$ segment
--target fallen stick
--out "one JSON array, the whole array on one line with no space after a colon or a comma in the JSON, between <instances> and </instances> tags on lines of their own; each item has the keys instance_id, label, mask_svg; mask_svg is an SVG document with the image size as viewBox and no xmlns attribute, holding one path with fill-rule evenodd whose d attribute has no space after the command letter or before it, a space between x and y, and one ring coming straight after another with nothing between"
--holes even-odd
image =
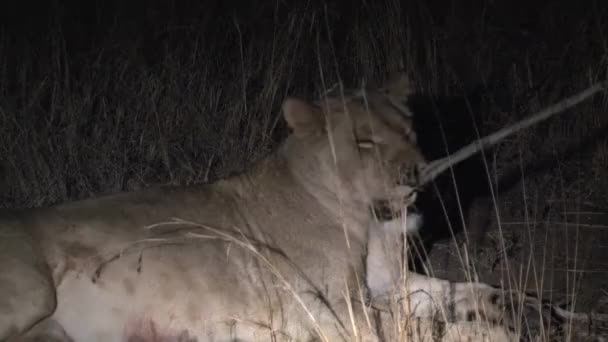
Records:
<instances>
[{"instance_id":1,"label":"fallen stick","mask_svg":"<svg viewBox=\"0 0 608 342\"><path fill-rule=\"evenodd\" d=\"M514 124L499 130L472 143L445 157L433 161L427 164L421 171L421 185L427 184L449 168L458 163L468 158L484 149L494 145L510 135L516 132L529 127L554 115L562 112L586 100L602 90L606 89L606 82L601 82L595 84L581 92L552 105L533 115Z\"/></svg>"}]
</instances>

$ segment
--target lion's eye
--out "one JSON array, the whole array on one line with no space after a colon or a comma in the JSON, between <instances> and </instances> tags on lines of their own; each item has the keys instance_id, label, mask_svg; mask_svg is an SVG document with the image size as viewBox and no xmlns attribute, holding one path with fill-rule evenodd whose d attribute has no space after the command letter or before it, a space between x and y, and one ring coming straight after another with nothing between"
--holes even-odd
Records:
<instances>
[{"instance_id":1,"label":"lion's eye","mask_svg":"<svg viewBox=\"0 0 608 342\"><path fill-rule=\"evenodd\" d=\"M375 145L373 141L371 140L358 140L357 143L358 147L362 149L372 149L374 146Z\"/></svg>"}]
</instances>

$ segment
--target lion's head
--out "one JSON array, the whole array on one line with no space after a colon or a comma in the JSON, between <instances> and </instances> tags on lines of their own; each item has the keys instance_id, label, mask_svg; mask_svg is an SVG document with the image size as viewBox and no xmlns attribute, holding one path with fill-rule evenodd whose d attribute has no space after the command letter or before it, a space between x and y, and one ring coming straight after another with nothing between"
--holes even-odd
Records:
<instances>
[{"instance_id":1,"label":"lion's head","mask_svg":"<svg viewBox=\"0 0 608 342\"><path fill-rule=\"evenodd\" d=\"M412 203L415 199L418 183L418 170L424 165L425 161L417 146L415 133L413 129L412 116L406 105L407 96L411 93L408 81L401 78L380 89L349 91L329 91L315 104L294 98L288 98L283 104L284 116L292 132L284 147L288 149L289 159L305 182L314 186L314 191L324 191L335 197L343 204L370 207L378 204L389 205L395 209Z\"/></svg>"}]
</instances>

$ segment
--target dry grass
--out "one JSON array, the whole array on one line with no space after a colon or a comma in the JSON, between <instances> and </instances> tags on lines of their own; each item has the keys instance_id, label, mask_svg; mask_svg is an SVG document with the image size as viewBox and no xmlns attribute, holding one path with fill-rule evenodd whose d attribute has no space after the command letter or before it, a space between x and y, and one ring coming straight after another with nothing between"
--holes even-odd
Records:
<instances>
[{"instance_id":1,"label":"dry grass","mask_svg":"<svg viewBox=\"0 0 608 342\"><path fill-rule=\"evenodd\" d=\"M155 183L189 183L210 181L243 169L269 151L286 133L278 114L278 105L288 93L312 98L322 79L328 84L338 80L354 85L363 80L373 83L403 64L422 94L429 97L433 110L416 114L434 124L418 133L437 157L456 150L461 142L496 130L607 76L607 9L598 1L585 7L572 4L534 5L532 1L519 8L529 16L523 16L503 4L477 6L445 7L437 1L402 3L396 0L353 6L318 6L309 3L262 6L251 20L239 15L214 18L207 15L194 20L205 9L193 9L184 25L170 18L149 29L113 26L99 31L85 44L70 36L54 19L38 28L38 34L20 36L7 29L0 33L0 179L0 207L39 206L111 192L136 189ZM589 302L608 280L582 271L589 264L604 273L608 259L602 259L608 215L585 222L584 213L608 212L608 154L606 102L605 97L576 109L576 115L564 116L517 135L483 154L481 168L474 170L491 185L485 191L490 215L481 227L472 227L468 221L470 209L451 193L460 193L471 181L462 173L447 174L436 189L447 210L458 207L453 237L435 243L431 260L438 275L496 282L510 289L535 289L547 298L567 297L573 306L585 310L600 310ZM480 98L461 115L434 112L446 97ZM478 230L485 238L473 251L466 249L477 243L468 236ZM459 266L440 259L449 254L458 256ZM563 269L576 271L551 272L561 261ZM552 222L569 223L558 230ZM578 244L591 238L597 245ZM459 226L467 226L464 233L455 234ZM547 332L541 340L553 340Z\"/></svg>"}]
</instances>

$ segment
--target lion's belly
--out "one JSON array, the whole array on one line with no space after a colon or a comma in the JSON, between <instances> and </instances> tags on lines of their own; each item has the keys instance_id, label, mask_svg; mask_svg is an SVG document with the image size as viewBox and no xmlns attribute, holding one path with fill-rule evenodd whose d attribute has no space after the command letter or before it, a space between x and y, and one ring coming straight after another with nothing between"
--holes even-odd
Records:
<instances>
[{"instance_id":1,"label":"lion's belly","mask_svg":"<svg viewBox=\"0 0 608 342\"><path fill-rule=\"evenodd\" d=\"M58 321L75 341L135 341L173 341L189 341L184 336L196 337L198 341L213 340L229 334L235 319L248 319L260 315L252 309L260 306L260 295L248 285L257 280L245 278L247 265L240 263L225 263L221 266L222 260L205 260L211 253L202 253L191 247L186 246L145 252L141 258L138 254L125 256L109 263L103 268L94 282L92 278L96 269L71 270L64 275L57 289L58 307L53 317ZM222 259L227 257L224 250Z\"/></svg>"},{"instance_id":2,"label":"lion's belly","mask_svg":"<svg viewBox=\"0 0 608 342\"><path fill-rule=\"evenodd\" d=\"M280 280L272 279L267 269L248 253L233 246L230 252L216 244L207 244L204 249L199 246L175 246L145 250L143 254L133 253L107 263L104 268L91 267L65 272L57 288L58 307L53 317L75 341L145 341L150 342L189 341L186 336L197 342L232 340L236 337L246 340L267 341L270 336L268 327L280 321L276 315L288 316L291 324L300 320L301 309Z\"/></svg>"}]
</instances>

